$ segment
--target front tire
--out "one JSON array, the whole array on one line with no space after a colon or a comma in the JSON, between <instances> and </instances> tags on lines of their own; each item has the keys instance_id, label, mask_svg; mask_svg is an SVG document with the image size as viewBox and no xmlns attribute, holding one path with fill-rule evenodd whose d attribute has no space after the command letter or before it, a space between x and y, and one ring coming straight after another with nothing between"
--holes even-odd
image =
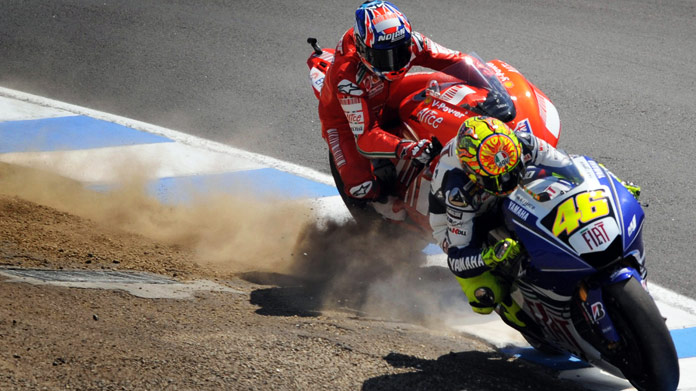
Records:
<instances>
[{"instance_id":1,"label":"front tire","mask_svg":"<svg viewBox=\"0 0 696 391\"><path fill-rule=\"evenodd\" d=\"M639 390L660 391L671 391L676 390L679 382L679 365L675 347L668 329L655 303L648 293L637 280L632 278L609 286L604 289L604 300L607 310L621 338L621 345L614 350L608 361L619 368L627 379Z\"/></svg>"}]
</instances>

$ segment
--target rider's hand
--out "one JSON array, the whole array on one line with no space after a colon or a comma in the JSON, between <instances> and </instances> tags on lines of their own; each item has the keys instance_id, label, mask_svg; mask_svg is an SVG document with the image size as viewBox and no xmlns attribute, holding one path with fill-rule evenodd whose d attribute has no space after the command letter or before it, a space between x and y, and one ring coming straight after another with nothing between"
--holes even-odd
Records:
<instances>
[{"instance_id":1,"label":"rider's hand","mask_svg":"<svg viewBox=\"0 0 696 391\"><path fill-rule=\"evenodd\" d=\"M514 106L511 106L502 96L502 95L495 91L490 91L487 96L485 101L478 104L477 108L486 115L497 118L504 122L508 122L514 119L516 114Z\"/></svg>"},{"instance_id":2,"label":"rider's hand","mask_svg":"<svg viewBox=\"0 0 696 391\"><path fill-rule=\"evenodd\" d=\"M432 160L433 156L432 146L430 141L426 139L421 139L420 141L416 142L405 140L401 141L396 148L396 154L398 158L402 159L408 156L410 158L418 161L423 164L428 164Z\"/></svg>"},{"instance_id":3,"label":"rider's hand","mask_svg":"<svg viewBox=\"0 0 696 391\"><path fill-rule=\"evenodd\" d=\"M638 200L641 192L641 187L631 182L621 182L634 197L637 201Z\"/></svg>"},{"instance_id":4,"label":"rider's hand","mask_svg":"<svg viewBox=\"0 0 696 391\"><path fill-rule=\"evenodd\" d=\"M499 263L513 259L519 255L521 251L521 247L519 243L513 239L507 238L497 242L496 244L488 248L483 251L482 258L487 266L494 267Z\"/></svg>"}]
</instances>

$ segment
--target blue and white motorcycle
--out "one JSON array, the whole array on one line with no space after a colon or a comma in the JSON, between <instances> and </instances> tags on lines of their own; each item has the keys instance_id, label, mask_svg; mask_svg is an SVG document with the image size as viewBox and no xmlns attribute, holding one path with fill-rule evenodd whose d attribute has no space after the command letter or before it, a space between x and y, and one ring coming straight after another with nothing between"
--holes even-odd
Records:
<instances>
[{"instance_id":1,"label":"blue and white motorcycle","mask_svg":"<svg viewBox=\"0 0 696 391\"><path fill-rule=\"evenodd\" d=\"M506 236L516 238L526 248L522 256L497 268L495 272L512 284L512 297L538 326L520 330L533 347L547 352L567 352L611 373L626 378L639 390L676 390L679 380L679 365L675 347L664 320L647 290L644 248L642 238L644 211L636 199L618 179L590 157L567 155L565 162L558 167L530 166L520 185L502 204L505 226L502 232L492 232L490 240L497 240Z\"/></svg>"}]
</instances>

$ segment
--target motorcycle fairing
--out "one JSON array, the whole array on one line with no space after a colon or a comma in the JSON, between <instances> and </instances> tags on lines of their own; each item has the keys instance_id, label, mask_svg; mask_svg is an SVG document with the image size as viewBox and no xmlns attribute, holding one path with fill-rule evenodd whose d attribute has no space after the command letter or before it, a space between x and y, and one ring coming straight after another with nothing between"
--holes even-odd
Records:
<instances>
[{"instance_id":1,"label":"motorcycle fairing","mask_svg":"<svg viewBox=\"0 0 696 391\"><path fill-rule=\"evenodd\" d=\"M545 94L529 81L514 67L500 60L491 60L487 64L493 71L511 97L519 115L512 121L507 124L513 129L520 127L527 127L537 136L556 146L560 135L561 125L558 111Z\"/></svg>"},{"instance_id":2,"label":"motorcycle fairing","mask_svg":"<svg viewBox=\"0 0 696 391\"><path fill-rule=\"evenodd\" d=\"M334 60L335 50L333 49L324 49L321 54L312 53L307 62L310 69L309 78L316 98L319 99L320 95L328 69Z\"/></svg>"},{"instance_id":3,"label":"motorcycle fairing","mask_svg":"<svg viewBox=\"0 0 696 391\"><path fill-rule=\"evenodd\" d=\"M524 244L531 261L526 276L535 283L549 289L560 289L568 294L578 280L625 256L633 256L641 265L644 257L640 232L644 218L642 210L633 197L614 177L592 159L582 156L575 156L557 167L530 166L522 183L503 204L506 224ZM552 273L555 278L550 278L546 273ZM625 222L626 216L630 216L630 220Z\"/></svg>"}]
</instances>

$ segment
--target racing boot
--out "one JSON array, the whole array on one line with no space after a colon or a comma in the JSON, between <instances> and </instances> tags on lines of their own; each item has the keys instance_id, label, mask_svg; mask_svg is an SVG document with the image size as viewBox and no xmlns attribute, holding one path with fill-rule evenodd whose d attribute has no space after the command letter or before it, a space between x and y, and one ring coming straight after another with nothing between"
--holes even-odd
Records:
<instances>
[{"instance_id":1,"label":"racing boot","mask_svg":"<svg viewBox=\"0 0 696 391\"><path fill-rule=\"evenodd\" d=\"M383 217L390 220L397 221L405 221L407 214L403 202L395 196L388 196L384 202L378 201L374 201L370 203L373 208Z\"/></svg>"},{"instance_id":2,"label":"racing boot","mask_svg":"<svg viewBox=\"0 0 696 391\"><path fill-rule=\"evenodd\" d=\"M496 308L496 312L500 315L501 319L509 326L519 331L525 335L529 334L536 339L542 339L543 335L542 330L530 316L526 314L518 304L514 301L510 295L507 295L499 304Z\"/></svg>"}]
</instances>

